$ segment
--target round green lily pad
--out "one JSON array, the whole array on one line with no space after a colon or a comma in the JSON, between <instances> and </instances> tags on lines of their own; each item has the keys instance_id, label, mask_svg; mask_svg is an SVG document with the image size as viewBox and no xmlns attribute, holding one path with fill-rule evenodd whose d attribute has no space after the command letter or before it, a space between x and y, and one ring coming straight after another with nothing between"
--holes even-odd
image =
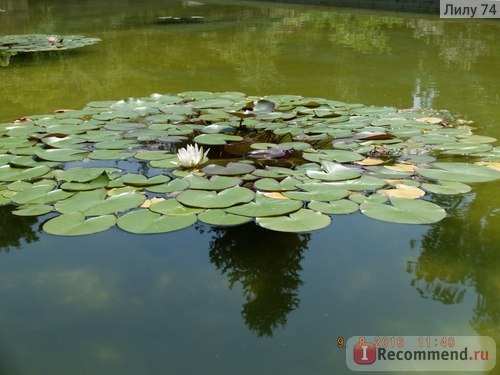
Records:
<instances>
[{"instance_id":1,"label":"round green lily pad","mask_svg":"<svg viewBox=\"0 0 500 375\"><path fill-rule=\"evenodd\" d=\"M490 168L473 164L456 162L436 162L431 165L437 168L428 169L420 168L416 171L420 176L432 179L468 183L493 181L500 178L500 171Z\"/></svg>"},{"instance_id":2,"label":"round green lily pad","mask_svg":"<svg viewBox=\"0 0 500 375\"><path fill-rule=\"evenodd\" d=\"M248 189L241 187L233 187L220 192L201 190L187 190L183 191L176 196L176 199L181 203L187 206L203 208L224 208L233 206L237 204L250 202L255 196L254 192Z\"/></svg>"},{"instance_id":3,"label":"round green lily pad","mask_svg":"<svg viewBox=\"0 0 500 375\"><path fill-rule=\"evenodd\" d=\"M61 215L51 219L43 225L43 230L48 233L56 235L69 236L74 236L92 234L104 231L108 229L116 224L116 217L113 215L107 215L94 217L86 219L82 213L78 212Z\"/></svg>"},{"instance_id":4,"label":"round green lily pad","mask_svg":"<svg viewBox=\"0 0 500 375\"><path fill-rule=\"evenodd\" d=\"M446 217L446 213L444 209L433 203L422 200L399 198L389 198L391 204L384 204L372 202L366 202L361 204L360 208L362 213L367 216L376 219L393 223L416 224L429 224L437 222Z\"/></svg>"},{"instance_id":5,"label":"round green lily pad","mask_svg":"<svg viewBox=\"0 0 500 375\"><path fill-rule=\"evenodd\" d=\"M254 217L275 216L290 213L296 211L302 207L302 203L298 201L289 199L278 199L268 198L261 195L256 195L255 201L225 209L226 212L243 216Z\"/></svg>"},{"instance_id":6,"label":"round green lily pad","mask_svg":"<svg viewBox=\"0 0 500 375\"><path fill-rule=\"evenodd\" d=\"M292 232L296 233L305 232L321 229L327 226L331 223L331 219L329 216L307 209L301 209L286 216L264 217L258 217L256 220L259 225L267 229L284 232Z\"/></svg>"},{"instance_id":7,"label":"round green lily pad","mask_svg":"<svg viewBox=\"0 0 500 375\"><path fill-rule=\"evenodd\" d=\"M316 201L312 201L308 204L308 208L315 211L320 212L324 214L348 214L356 212L359 208L358 204L352 201L345 199L341 199L336 201L326 202Z\"/></svg>"},{"instance_id":8,"label":"round green lily pad","mask_svg":"<svg viewBox=\"0 0 500 375\"><path fill-rule=\"evenodd\" d=\"M249 216L243 216L229 213L221 209L208 209L198 214L198 219L202 222L212 225L219 226L232 226L244 224L252 220Z\"/></svg>"},{"instance_id":9,"label":"round green lily pad","mask_svg":"<svg viewBox=\"0 0 500 375\"><path fill-rule=\"evenodd\" d=\"M193 214L185 215L174 215L176 216L164 215L153 212L147 209L141 209L127 213L120 217L117 222L118 227L125 231L137 234L143 234L164 233L178 230L186 228L194 224L197 220L197 216Z\"/></svg>"}]
</instances>

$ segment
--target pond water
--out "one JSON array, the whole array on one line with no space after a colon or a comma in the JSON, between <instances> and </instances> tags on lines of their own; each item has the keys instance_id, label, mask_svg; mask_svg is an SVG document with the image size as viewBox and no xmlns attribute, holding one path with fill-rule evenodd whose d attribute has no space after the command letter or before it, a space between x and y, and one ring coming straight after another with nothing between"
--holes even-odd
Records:
<instances>
[{"instance_id":1,"label":"pond water","mask_svg":"<svg viewBox=\"0 0 500 375\"><path fill-rule=\"evenodd\" d=\"M330 227L312 233L288 234L267 231L253 224L223 229L201 224L165 235L132 235L116 228L99 234L73 238L51 236L40 231L44 219L11 216L11 207L0 206L0 328L0 374L316 374L346 373L345 350L337 348L337 338L358 335L411 336L488 335L500 341L500 220L498 183L474 184L472 193L437 199L450 215L434 225L403 225L380 222L358 214L335 217ZM103 39L96 45L57 54L14 56L9 66L0 68L0 122L63 108L83 108L88 102L191 90L240 91L249 95L294 94L368 104L445 109L475 122L477 134L500 137L500 94L499 89L500 23L490 20L440 20L437 16L284 4L206 1L204 6L178 1L0 1L0 34L80 34ZM157 24L158 16L193 16L205 16L204 22L194 24Z\"/></svg>"}]
</instances>

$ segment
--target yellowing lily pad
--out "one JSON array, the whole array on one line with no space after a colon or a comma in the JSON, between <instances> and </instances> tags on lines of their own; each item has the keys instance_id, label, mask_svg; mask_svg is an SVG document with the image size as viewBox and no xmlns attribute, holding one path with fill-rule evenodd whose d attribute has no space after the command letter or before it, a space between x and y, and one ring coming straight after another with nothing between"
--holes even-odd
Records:
<instances>
[{"instance_id":1,"label":"yellowing lily pad","mask_svg":"<svg viewBox=\"0 0 500 375\"><path fill-rule=\"evenodd\" d=\"M410 199L415 199L420 198L425 195L425 191L417 187L407 185L403 184L396 184L395 189L390 189L378 190L378 194L384 195L388 197L392 197Z\"/></svg>"}]
</instances>

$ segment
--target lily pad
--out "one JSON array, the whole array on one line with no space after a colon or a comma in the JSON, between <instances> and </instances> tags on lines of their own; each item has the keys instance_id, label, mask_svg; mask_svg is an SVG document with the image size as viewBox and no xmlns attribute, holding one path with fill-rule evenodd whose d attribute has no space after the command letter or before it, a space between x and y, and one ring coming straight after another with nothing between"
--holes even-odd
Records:
<instances>
[{"instance_id":1,"label":"lily pad","mask_svg":"<svg viewBox=\"0 0 500 375\"><path fill-rule=\"evenodd\" d=\"M92 234L104 231L108 229L116 224L116 217L113 215L105 215L86 219L82 213L78 212L61 215L49 220L43 226L43 230L48 233L56 235L69 236L74 236Z\"/></svg>"},{"instance_id":2,"label":"lily pad","mask_svg":"<svg viewBox=\"0 0 500 375\"><path fill-rule=\"evenodd\" d=\"M44 150L36 151L35 155L41 159L49 161L64 162L75 161L84 159L88 153L87 151L75 149L48 149Z\"/></svg>"},{"instance_id":3,"label":"lily pad","mask_svg":"<svg viewBox=\"0 0 500 375\"><path fill-rule=\"evenodd\" d=\"M500 172L490 168L473 164L456 162L436 162L431 165L437 168L428 169L420 168L416 171L420 176L431 179L468 183L493 181L500 178Z\"/></svg>"},{"instance_id":4,"label":"lily pad","mask_svg":"<svg viewBox=\"0 0 500 375\"><path fill-rule=\"evenodd\" d=\"M189 187L190 189L213 190L222 190L230 188L238 185L242 182L241 178L237 177L227 176L219 176L217 175L213 176L209 179L200 176L192 175L187 176L183 179L190 183Z\"/></svg>"},{"instance_id":5,"label":"lily pad","mask_svg":"<svg viewBox=\"0 0 500 375\"><path fill-rule=\"evenodd\" d=\"M173 216L182 215L188 215L197 214L204 211L204 209L185 206L175 199L171 198L171 199L164 200L160 202L154 203L148 208L153 212L154 212L166 215L175 215Z\"/></svg>"},{"instance_id":6,"label":"lily pad","mask_svg":"<svg viewBox=\"0 0 500 375\"><path fill-rule=\"evenodd\" d=\"M176 196L176 199L181 203L187 206L203 208L224 208L233 206L237 204L246 203L250 201L255 197L255 193L248 189L240 187L234 187L217 193L216 191L196 190L187 190L183 191Z\"/></svg>"},{"instance_id":7,"label":"lily pad","mask_svg":"<svg viewBox=\"0 0 500 375\"><path fill-rule=\"evenodd\" d=\"M0 166L0 181L7 181L28 180L40 177L48 173L52 169L49 167L44 165L26 169L20 168L13 168L8 165L3 165L5 166Z\"/></svg>"},{"instance_id":8,"label":"lily pad","mask_svg":"<svg viewBox=\"0 0 500 375\"><path fill-rule=\"evenodd\" d=\"M53 206L49 205L41 204L37 204L35 205L31 205L21 206L17 209L12 212L14 215L21 216L40 216L48 213L54 210Z\"/></svg>"},{"instance_id":9,"label":"lily pad","mask_svg":"<svg viewBox=\"0 0 500 375\"><path fill-rule=\"evenodd\" d=\"M202 134L198 136L196 136L193 140L194 142L205 145L224 145L229 141L241 141L244 139L240 136L223 134Z\"/></svg>"},{"instance_id":10,"label":"lily pad","mask_svg":"<svg viewBox=\"0 0 500 375\"><path fill-rule=\"evenodd\" d=\"M348 190L343 188L321 183L306 183L304 184L298 184L297 186L304 191L285 191L283 194L287 197L293 199L305 201L330 201L337 200L341 199L345 197L349 194Z\"/></svg>"},{"instance_id":11,"label":"lily pad","mask_svg":"<svg viewBox=\"0 0 500 375\"><path fill-rule=\"evenodd\" d=\"M59 171L56 173L54 175L58 181L81 182L88 182L97 178L104 173L107 174L115 173L120 170L116 168L106 167L88 167L86 168L74 168L63 171Z\"/></svg>"},{"instance_id":12,"label":"lily pad","mask_svg":"<svg viewBox=\"0 0 500 375\"><path fill-rule=\"evenodd\" d=\"M321 229L327 226L332 222L329 216L307 209L301 209L286 216L266 217L258 217L256 220L259 225L267 229L283 232L292 232L296 233L305 232Z\"/></svg>"},{"instance_id":13,"label":"lily pad","mask_svg":"<svg viewBox=\"0 0 500 375\"><path fill-rule=\"evenodd\" d=\"M253 165L242 163L236 163L230 162L225 166L215 164L211 164L203 168L202 171L208 175L234 176L239 175L243 175L248 173L252 173L255 169Z\"/></svg>"},{"instance_id":14,"label":"lily pad","mask_svg":"<svg viewBox=\"0 0 500 375\"><path fill-rule=\"evenodd\" d=\"M107 198L106 190L102 189L97 189L95 190L80 192L67 199L60 201L55 204L55 210L64 214L75 212L81 212L88 216L106 215L107 214L127 211L133 208L139 207L145 200L145 196L135 192L128 192L115 195Z\"/></svg>"},{"instance_id":15,"label":"lily pad","mask_svg":"<svg viewBox=\"0 0 500 375\"><path fill-rule=\"evenodd\" d=\"M163 233L170 232L186 228L194 224L197 220L197 216L193 214L187 215L178 215L174 216L168 215L164 215L150 211L149 209L140 209L128 213L120 217L117 222L118 227L125 231L137 234L144 234Z\"/></svg>"},{"instance_id":16,"label":"lily pad","mask_svg":"<svg viewBox=\"0 0 500 375\"><path fill-rule=\"evenodd\" d=\"M150 186L146 186L145 189L151 192L158 193L171 193L178 192L184 190L188 188L190 184L188 180L182 179L175 179L165 184L156 185Z\"/></svg>"},{"instance_id":17,"label":"lily pad","mask_svg":"<svg viewBox=\"0 0 500 375\"><path fill-rule=\"evenodd\" d=\"M352 201L345 199L342 199L334 201L328 202L312 201L308 204L308 208L315 211L320 212L324 214L348 214L356 212L359 208L358 204Z\"/></svg>"},{"instance_id":18,"label":"lily pad","mask_svg":"<svg viewBox=\"0 0 500 375\"><path fill-rule=\"evenodd\" d=\"M271 178L266 178L258 180L254 183L254 187L259 190L266 191L288 191L297 189L297 184L301 183L301 181L291 177L287 177L281 181L276 180Z\"/></svg>"},{"instance_id":19,"label":"lily pad","mask_svg":"<svg viewBox=\"0 0 500 375\"><path fill-rule=\"evenodd\" d=\"M135 187L139 187L152 186L162 184L167 182L171 179L167 176L163 175L158 175L148 178L140 174L135 174L129 173L122 176L122 182L126 185L134 186Z\"/></svg>"},{"instance_id":20,"label":"lily pad","mask_svg":"<svg viewBox=\"0 0 500 375\"><path fill-rule=\"evenodd\" d=\"M225 211L229 213L243 216L254 217L274 216L281 215L296 211L302 207L302 202L289 199L278 199L268 198L261 195L256 195L255 201L233 207L227 208Z\"/></svg>"},{"instance_id":21,"label":"lily pad","mask_svg":"<svg viewBox=\"0 0 500 375\"><path fill-rule=\"evenodd\" d=\"M425 183L421 184L423 189L432 193L438 194L453 195L467 193L471 191L471 187L468 185L460 182L446 181L438 181L438 184Z\"/></svg>"},{"instance_id":22,"label":"lily pad","mask_svg":"<svg viewBox=\"0 0 500 375\"><path fill-rule=\"evenodd\" d=\"M437 222L446 217L446 213L444 209L433 203L422 200L417 200L401 198L390 198L390 204L384 204L372 202L366 202L361 204L360 208L362 213L368 217L388 222L410 224L429 224Z\"/></svg>"},{"instance_id":23,"label":"lily pad","mask_svg":"<svg viewBox=\"0 0 500 375\"><path fill-rule=\"evenodd\" d=\"M202 222L212 225L219 226L232 226L244 224L252 220L250 217L233 214L227 212L221 209L208 209L198 214L198 219Z\"/></svg>"}]
</instances>

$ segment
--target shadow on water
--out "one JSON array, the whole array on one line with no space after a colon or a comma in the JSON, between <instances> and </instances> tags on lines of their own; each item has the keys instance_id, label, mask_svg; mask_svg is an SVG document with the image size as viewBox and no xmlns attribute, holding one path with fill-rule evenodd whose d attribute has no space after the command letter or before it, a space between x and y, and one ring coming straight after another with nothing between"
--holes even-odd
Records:
<instances>
[{"instance_id":1,"label":"shadow on water","mask_svg":"<svg viewBox=\"0 0 500 375\"><path fill-rule=\"evenodd\" d=\"M288 314L299 307L298 288L302 284L299 274L302 269L300 263L307 248L311 235L307 233L291 233L273 232L257 226L254 222L240 226L225 228L213 228L209 230L211 237L209 245L209 254L211 262L227 277L231 289L237 282L241 284L245 300L242 311L242 315L249 329L255 332L260 336L272 336L275 329L286 325Z\"/></svg>"}]
</instances>

